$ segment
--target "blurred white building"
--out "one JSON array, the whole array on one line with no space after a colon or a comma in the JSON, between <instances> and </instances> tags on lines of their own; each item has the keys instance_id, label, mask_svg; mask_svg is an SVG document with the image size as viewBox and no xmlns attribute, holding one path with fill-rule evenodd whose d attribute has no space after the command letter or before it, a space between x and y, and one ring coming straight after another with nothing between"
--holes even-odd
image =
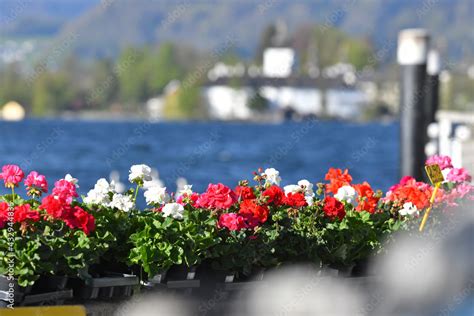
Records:
<instances>
[{"instance_id":1,"label":"blurred white building","mask_svg":"<svg viewBox=\"0 0 474 316\"><path fill-rule=\"evenodd\" d=\"M289 77L292 73L295 62L295 53L293 49L288 47L272 47L264 50L263 57L263 75L266 77L281 78L285 78Z\"/></svg>"},{"instance_id":2,"label":"blurred white building","mask_svg":"<svg viewBox=\"0 0 474 316\"><path fill-rule=\"evenodd\" d=\"M327 116L344 119L355 119L362 113L361 109L370 99L365 90L356 89L357 76L353 65L340 63L323 70L321 78L319 68L312 72L307 71L308 75L298 75L295 71L297 63L296 52L285 39L284 29L276 35L277 40L269 47L263 51L262 67L250 64L246 70L244 64L228 65L220 62L210 69L207 75L208 81L201 90L211 118L219 120L250 120L258 116L249 106L253 98L258 94L268 101L268 107L267 114L278 113L288 117L287 113L294 114L299 117L312 116Z\"/></svg>"}]
</instances>

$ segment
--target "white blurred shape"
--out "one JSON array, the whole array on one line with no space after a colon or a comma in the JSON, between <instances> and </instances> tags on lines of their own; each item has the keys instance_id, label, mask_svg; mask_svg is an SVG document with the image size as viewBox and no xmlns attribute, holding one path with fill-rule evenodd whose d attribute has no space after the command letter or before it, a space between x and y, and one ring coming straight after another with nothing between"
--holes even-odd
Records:
<instances>
[{"instance_id":1,"label":"white blurred shape","mask_svg":"<svg viewBox=\"0 0 474 316\"><path fill-rule=\"evenodd\" d=\"M120 306L114 316L151 316L149 315L158 316L185 316L190 315L189 305L183 300L179 300L176 298L169 295L159 294L153 295L145 295L136 297Z\"/></svg>"},{"instance_id":2,"label":"white blurred shape","mask_svg":"<svg viewBox=\"0 0 474 316\"><path fill-rule=\"evenodd\" d=\"M415 231L409 235L396 237L396 243L387 249L387 254L379 259L375 266L381 280L378 292L383 293L386 298L376 311L385 315L430 315L443 309L449 302L450 298L459 296L467 287L466 282L472 282L474 273L472 269L473 254L472 243L474 239L474 222L472 216L472 204L465 207L466 213L460 208L456 209L456 213L446 216L442 224L435 226L431 232L422 235ZM445 212L438 208L436 212Z\"/></svg>"},{"instance_id":3,"label":"white blurred shape","mask_svg":"<svg viewBox=\"0 0 474 316\"><path fill-rule=\"evenodd\" d=\"M116 170L112 170L109 175L109 182L113 182L115 187L115 191L118 193L123 193L125 190L126 189L124 183L120 182L120 173Z\"/></svg>"},{"instance_id":4,"label":"white blurred shape","mask_svg":"<svg viewBox=\"0 0 474 316\"><path fill-rule=\"evenodd\" d=\"M152 168L151 171L152 180L150 181L145 181L143 185L143 189L145 189L145 190L152 187L163 187L165 186L164 182L160 180L158 171L156 168Z\"/></svg>"},{"instance_id":5,"label":"white blurred shape","mask_svg":"<svg viewBox=\"0 0 474 316\"><path fill-rule=\"evenodd\" d=\"M180 192L181 191L185 188L186 185L188 185L188 181L183 177L178 177L177 181L176 179L176 184L177 188L176 193Z\"/></svg>"},{"instance_id":6,"label":"white blurred shape","mask_svg":"<svg viewBox=\"0 0 474 316\"><path fill-rule=\"evenodd\" d=\"M427 133L428 137L433 138L435 138L439 136L439 124L435 122L431 123L430 123L427 128Z\"/></svg>"},{"instance_id":7,"label":"white blurred shape","mask_svg":"<svg viewBox=\"0 0 474 316\"><path fill-rule=\"evenodd\" d=\"M263 315L351 315L363 309L363 299L358 291L342 281L342 279L318 276L318 272L309 267L303 266L295 266L280 269L265 275L265 280L251 289L246 296L247 311L246 315L258 316Z\"/></svg>"}]
</instances>

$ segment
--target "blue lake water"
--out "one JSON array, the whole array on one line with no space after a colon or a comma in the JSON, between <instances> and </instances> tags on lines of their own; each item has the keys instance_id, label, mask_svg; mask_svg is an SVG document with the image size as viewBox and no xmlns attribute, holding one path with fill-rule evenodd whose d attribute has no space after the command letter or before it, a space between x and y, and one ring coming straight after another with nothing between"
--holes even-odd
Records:
<instances>
[{"instance_id":1,"label":"blue lake water","mask_svg":"<svg viewBox=\"0 0 474 316\"><path fill-rule=\"evenodd\" d=\"M209 182L221 182L233 187L239 179L252 179L252 172L261 167L274 167L280 171L284 185L294 183L303 178L316 182L321 181L329 167L349 168L356 182L368 180L374 188L385 189L398 180L399 166L399 156L398 123L369 123L365 124L309 121L296 123L268 124L244 123L158 123L43 120L28 120L17 123L0 122L0 165L11 163L19 164L27 172L35 170L46 175L52 185L54 181L68 173L79 179L80 193L85 194L100 177L108 177L111 170L120 171L122 181L126 181L130 164L144 163L158 169L162 181L173 191L176 187L175 182L178 177L185 177L198 191L204 190ZM0 192L5 192L5 188L0 188Z\"/></svg>"}]
</instances>

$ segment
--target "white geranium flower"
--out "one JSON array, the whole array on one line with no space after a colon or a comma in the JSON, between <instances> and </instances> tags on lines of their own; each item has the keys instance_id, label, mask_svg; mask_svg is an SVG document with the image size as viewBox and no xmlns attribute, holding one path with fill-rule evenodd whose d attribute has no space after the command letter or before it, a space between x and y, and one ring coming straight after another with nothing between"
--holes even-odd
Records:
<instances>
[{"instance_id":1,"label":"white geranium flower","mask_svg":"<svg viewBox=\"0 0 474 316\"><path fill-rule=\"evenodd\" d=\"M134 203L131 197L127 195L123 195L118 193L115 193L112 200L108 206L111 207L116 208L122 211L127 212L128 212L133 209L134 205Z\"/></svg>"},{"instance_id":2,"label":"white geranium flower","mask_svg":"<svg viewBox=\"0 0 474 316\"><path fill-rule=\"evenodd\" d=\"M144 164L138 164L140 165L135 165L131 166L129 173L129 181L133 183L147 181L151 181L152 179L151 172L152 172L150 167Z\"/></svg>"},{"instance_id":3,"label":"white geranium flower","mask_svg":"<svg viewBox=\"0 0 474 316\"><path fill-rule=\"evenodd\" d=\"M150 181L144 181L143 186L144 189L147 189L153 187L164 187L164 183L159 179L156 179L154 178Z\"/></svg>"},{"instance_id":4,"label":"white geranium flower","mask_svg":"<svg viewBox=\"0 0 474 316\"><path fill-rule=\"evenodd\" d=\"M305 195L305 199L308 205L308 206L312 206L314 203L314 195L310 196L311 195Z\"/></svg>"},{"instance_id":5,"label":"white geranium flower","mask_svg":"<svg viewBox=\"0 0 474 316\"><path fill-rule=\"evenodd\" d=\"M346 201L346 202L351 204L355 202L356 198L356 194L357 196L355 189L351 186L347 185L339 188L337 192L334 196L336 199L342 202L342 201Z\"/></svg>"},{"instance_id":6,"label":"white geranium flower","mask_svg":"<svg viewBox=\"0 0 474 316\"><path fill-rule=\"evenodd\" d=\"M163 216L168 217L170 216L176 219L182 219L184 218L183 214L184 212L184 208L181 204L175 203L168 203L162 208L162 212Z\"/></svg>"},{"instance_id":7,"label":"white geranium flower","mask_svg":"<svg viewBox=\"0 0 474 316\"><path fill-rule=\"evenodd\" d=\"M453 168L446 168L441 171L444 179L445 179L444 183L449 182L447 181L446 180L448 175L452 169Z\"/></svg>"},{"instance_id":8,"label":"white geranium flower","mask_svg":"<svg viewBox=\"0 0 474 316\"><path fill-rule=\"evenodd\" d=\"M155 204L162 204L166 203L170 201L170 196L166 191L166 187L151 187L147 189L144 194L146 201L148 205Z\"/></svg>"},{"instance_id":9,"label":"white geranium flower","mask_svg":"<svg viewBox=\"0 0 474 316\"><path fill-rule=\"evenodd\" d=\"M178 192L178 196L182 196L184 195L191 196L193 193L192 189L192 185L184 185L182 189Z\"/></svg>"},{"instance_id":10,"label":"white geranium flower","mask_svg":"<svg viewBox=\"0 0 474 316\"><path fill-rule=\"evenodd\" d=\"M83 202L87 204L96 204L100 205L109 203L110 202L109 198L105 195L103 195L98 192L94 190L90 190L87 195L87 196L83 198Z\"/></svg>"},{"instance_id":11,"label":"white geranium flower","mask_svg":"<svg viewBox=\"0 0 474 316\"><path fill-rule=\"evenodd\" d=\"M306 196L314 196L313 185L312 183L305 179L301 179L303 180L298 181L298 186L300 186L302 188L305 195Z\"/></svg>"},{"instance_id":12,"label":"white geranium flower","mask_svg":"<svg viewBox=\"0 0 474 316\"><path fill-rule=\"evenodd\" d=\"M66 174L65 178L64 176L64 180L65 180L75 185L77 189L79 187L78 184L78 179L73 177L69 174Z\"/></svg>"},{"instance_id":13,"label":"white geranium flower","mask_svg":"<svg viewBox=\"0 0 474 316\"><path fill-rule=\"evenodd\" d=\"M418 216L419 214L419 212L416 206L411 202L406 202L405 204L404 202L403 208L399 210L399 214L403 216Z\"/></svg>"},{"instance_id":14,"label":"white geranium flower","mask_svg":"<svg viewBox=\"0 0 474 316\"><path fill-rule=\"evenodd\" d=\"M260 175L263 176L264 176L266 181L266 184L275 185L279 185L281 181L281 177L279 175L279 171L273 168L268 168Z\"/></svg>"},{"instance_id":15,"label":"white geranium flower","mask_svg":"<svg viewBox=\"0 0 474 316\"><path fill-rule=\"evenodd\" d=\"M100 192L114 192L115 190L115 185L113 181L109 183L105 178L100 178L96 183L94 187L94 190L96 190Z\"/></svg>"},{"instance_id":16,"label":"white geranium flower","mask_svg":"<svg viewBox=\"0 0 474 316\"><path fill-rule=\"evenodd\" d=\"M313 184L312 184L307 180L304 179L299 181L297 185L294 184L285 186L283 189L284 189L285 194L292 193L300 193L304 194L306 202L311 207L314 203L314 197L315 195L313 189Z\"/></svg>"},{"instance_id":17,"label":"white geranium flower","mask_svg":"<svg viewBox=\"0 0 474 316\"><path fill-rule=\"evenodd\" d=\"M301 186L292 184L293 185L287 185L283 187L285 194L292 193L303 193L303 188Z\"/></svg>"},{"instance_id":18,"label":"white geranium flower","mask_svg":"<svg viewBox=\"0 0 474 316\"><path fill-rule=\"evenodd\" d=\"M84 200L85 203L89 204L106 205L111 202L109 195L110 192L115 193L115 186L113 182L109 183L106 179L102 178L97 181L97 182L92 190L90 190Z\"/></svg>"}]
</instances>

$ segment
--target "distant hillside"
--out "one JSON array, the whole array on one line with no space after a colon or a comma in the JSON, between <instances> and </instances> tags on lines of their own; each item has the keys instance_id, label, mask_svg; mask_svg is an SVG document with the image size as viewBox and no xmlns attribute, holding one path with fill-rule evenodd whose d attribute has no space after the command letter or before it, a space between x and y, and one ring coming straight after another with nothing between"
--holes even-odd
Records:
<instances>
[{"instance_id":1,"label":"distant hillside","mask_svg":"<svg viewBox=\"0 0 474 316\"><path fill-rule=\"evenodd\" d=\"M325 25L339 27L352 35L364 37L374 42L378 48L384 48L393 52L396 46L396 38L398 30L409 27L427 27L436 37L436 44L453 58L471 56L474 49L474 0L440 0L436 1L420 0L324 0L305 1L265 0L252 1L248 0L209 1L203 0L190 1L163 0L157 1L143 0L71 1L66 2L84 8L96 2L95 6L88 8L82 13L61 26L59 38L74 36L73 48L75 52L86 58L91 58L107 56L115 57L122 48L132 45L154 44L166 40L171 40L209 50L224 45L231 37L238 48L238 53L244 56L253 56L262 31L266 25L277 20L285 21L291 31L296 31L301 25L320 23L323 30ZM41 0L44 6L61 0ZM21 34L21 27L15 31Z\"/></svg>"},{"instance_id":2,"label":"distant hillside","mask_svg":"<svg viewBox=\"0 0 474 316\"><path fill-rule=\"evenodd\" d=\"M99 0L17 0L0 0L0 36L5 37L21 38L24 37L46 37L55 36L65 24L99 3Z\"/></svg>"}]
</instances>

